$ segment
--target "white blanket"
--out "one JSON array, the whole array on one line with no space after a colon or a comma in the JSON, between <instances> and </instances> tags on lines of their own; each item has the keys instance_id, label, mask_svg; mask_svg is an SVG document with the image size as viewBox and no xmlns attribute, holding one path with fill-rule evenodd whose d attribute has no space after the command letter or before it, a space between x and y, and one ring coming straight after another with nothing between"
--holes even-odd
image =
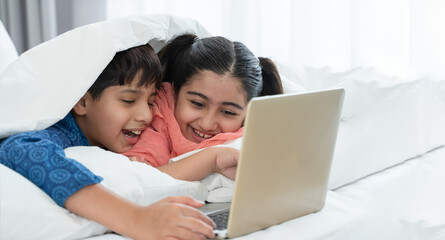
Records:
<instances>
[{"instance_id":1,"label":"white blanket","mask_svg":"<svg viewBox=\"0 0 445 240\"><path fill-rule=\"evenodd\" d=\"M324 209L319 212L301 217L278 225L237 238L241 240L268 240L272 239L289 240L299 239L310 240L365 240L386 239L403 240L407 239L430 240L441 240L445 239L445 198L445 189L442 185L445 181L445 148L442 148L388 169L338 189L329 191ZM98 240L125 239L113 233L99 237L90 238L89 240Z\"/></svg>"},{"instance_id":2,"label":"white blanket","mask_svg":"<svg viewBox=\"0 0 445 240\"><path fill-rule=\"evenodd\" d=\"M234 181L218 173L212 173L206 177L201 181L206 187L208 194L206 201L209 202L231 202L233 194L234 185ZM239 150L241 149L242 137L239 138L232 141L229 141L224 144L219 145L214 147L231 147ZM202 150L203 149L199 149L179 156L174 158L169 161L171 162L178 161L184 158L194 154Z\"/></svg>"},{"instance_id":3,"label":"white blanket","mask_svg":"<svg viewBox=\"0 0 445 240\"><path fill-rule=\"evenodd\" d=\"M0 239L27 239L31 236L35 239L78 239L105 233L108 229L96 223L73 214L58 205L38 187L17 173L0 164ZM72 147L65 150L67 156L80 162L96 174L104 178L101 184L118 194L129 200L142 205L147 205L169 196L181 196L186 195L202 201L206 200L208 193L204 184L197 182L179 181L156 169L143 163L129 161L127 157L95 147Z\"/></svg>"},{"instance_id":4,"label":"white blanket","mask_svg":"<svg viewBox=\"0 0 445 240\"><path fill-rule=\"evenodd\" d=\"M151 15L149 16L135 16L87 25L65 33L31 49L12 62L0 76L0 139L19 132L43 129L62 119L92 84L117 51L123 50L149 42L158 52L167 41L180 34L191 33L203 37L211 35L195 20L165 15ZM106 229L98 224L79 217L60 207L38 188L23 177L0 164L0 239L27 239L31 237L37 239L77 239L105 233ZM206 200L207 192L202 183L178 181L154 169L124 160L119 155L96 148L76 148L66 150L76 159L83 163L92 170L105 178L102 184L129 199L141 204L148 204L170 195L189 195L202 200ZM0 51L0 58L8 52Z\"/></svg>"},{"instance_id":5,"label":"white blanket","mask_svg":"<svg viewBox=\"0 0 445 240\"><path fill-rule=\"evenodd\" d=\"M116 52L148 43L158 52L168 41L179 34L192 33L202 37L211 35L195 20L165 15L150 15L148 16L137 16L86 25L67 32L37 46L24 53L6 69L0 77L0 125L0 139L19 132L42 129L52 125L64 117L94 82L105 67L111 60ZM15 99L12 105L10 99Z\"/></svg>"}]
</instances>

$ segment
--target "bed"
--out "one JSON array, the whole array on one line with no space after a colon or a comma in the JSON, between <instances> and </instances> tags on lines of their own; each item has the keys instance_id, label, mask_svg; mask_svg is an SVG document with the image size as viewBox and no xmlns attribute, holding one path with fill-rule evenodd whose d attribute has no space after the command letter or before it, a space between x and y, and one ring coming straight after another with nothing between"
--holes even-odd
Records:
<instances>
[{"instance_id":1,"label":"bed","mask_svg":"<svg viewBox=\"0 0 445 240\"><path fill-rule=\"evenodd\" d=\"M340 87L346 90L345 100L330 178L326 204L322 211L301 217L236 239L445 239L445 147L445 79L404 79L393 76L388 76L368 67L356 68L345 71L335 71L329 68L314 68L278 62L285 92L299 92ZM113 56L115 52L148 42L158 51L170 38L183 33L193 33L203 37L212 35L197 22L191 19L165 15L151 15L131 17L96 23L75 29L33 48L18 57L3 28L0 28L0 46L10 49L1 53L0 70L5 69L0 78L0 138L19 132L45 128L64 117L75 103L89 87ZM0 164L0 239L87 239L94 240L127 239L94 222L75 215L60 207L44 193L27 180ZM230 198L231 182L221 176L213 175L199 182L191 182L176 180L147 165L128 161L123 156L94 147L74 147L65 150L68 155L82 163L104 179L102 184L117 193L140 204L149 204L170 195L189 195L201 200L224 201Z\"/></svg>"}]
</instances>

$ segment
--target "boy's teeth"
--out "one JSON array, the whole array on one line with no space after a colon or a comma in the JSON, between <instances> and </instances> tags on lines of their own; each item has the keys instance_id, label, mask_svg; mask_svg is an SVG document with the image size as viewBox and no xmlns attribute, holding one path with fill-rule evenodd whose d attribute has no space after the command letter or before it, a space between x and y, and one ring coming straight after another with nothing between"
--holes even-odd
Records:
<instances>
[{"instance_id":1,"label":"boy's teeth","mask_svg":"<svg viewBox=\"0 0 445 240\"><path fill-rule=\"evenodd\" d=\"M138 131L132 130L134 131L127 131L125 134L126 136L132 138L136 137L140 135L142 131Z\"/></svg>"}]
</instances>

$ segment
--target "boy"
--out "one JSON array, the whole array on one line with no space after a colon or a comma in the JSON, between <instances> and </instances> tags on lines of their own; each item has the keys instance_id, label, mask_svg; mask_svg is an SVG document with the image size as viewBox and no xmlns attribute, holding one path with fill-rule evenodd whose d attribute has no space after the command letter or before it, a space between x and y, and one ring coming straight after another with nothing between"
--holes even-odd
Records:
<instances>
[{"instance_id":1,"label":"boy","mask_svg":"<svg viewBox=\"0 0 445 240\"><path fill-rule=\"evenodd\" d=\"M61 206L79 215L95 221L116 232L135 239L161 239L165 238L192 239L202 239L206 237L213 237L213 222L194 208L202 206L202 203L187 197L170 197L149 206L140 206L119 197L100 185L101 177L95 175L78 162L65 156L63 149L73 146L98 146L119 153L129 150L138 140L141 133L151 122L152 118L151 106L154 100L160 82L161 68L159 60L152 48L147 44L117 53L85 95L77 103L66 117L49 128L38 131L22 133L12 136L0 144L0 162L19 173L39 187Z\"/></svg>"}]
</instances>

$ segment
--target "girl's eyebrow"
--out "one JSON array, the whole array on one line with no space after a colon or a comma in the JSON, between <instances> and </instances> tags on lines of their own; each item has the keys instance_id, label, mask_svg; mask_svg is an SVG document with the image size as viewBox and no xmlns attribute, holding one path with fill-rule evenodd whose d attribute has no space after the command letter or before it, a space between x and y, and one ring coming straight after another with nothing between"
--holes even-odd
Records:
<instances>
[{"instance_id":1,"label":"girl's eyebrow","mask_svg":"<svg viewBox=\"0 0 445 240\"><path fill-rule=\"evenodd\" d=\"M209 98L205 95L201 93L194 91L187 91L187 94L194 95L198 96L206 100L209 100Z\"/></svg>"},{"instance_id":2,"label":"girl's eyebrow","mask_svg":"<svg viewBox=\"0 0 445 240\"><path fill-rule=\"evenodd\" d=\"M238 104L231 102L224 102L221 104L225 105L229 105L239 109L239 110L243 110L243 108Z\"/></svg>"},{"instance_id":3,"label":"girl's eyebrow","mask_svg":"<svg viewBox=\"0 0 445 240\"><path fill-rule=\"evenodd\" d=\"M193 91L187 91L187 94L194 95L198 96L204 99L205 100L209 101L210 99L205 95L201 93ZM232 102L222 102L223 105L227 105L232 106L241 110L243 110L243 106L242 108L239 104Z\"/></svg>"}]
</instances>

